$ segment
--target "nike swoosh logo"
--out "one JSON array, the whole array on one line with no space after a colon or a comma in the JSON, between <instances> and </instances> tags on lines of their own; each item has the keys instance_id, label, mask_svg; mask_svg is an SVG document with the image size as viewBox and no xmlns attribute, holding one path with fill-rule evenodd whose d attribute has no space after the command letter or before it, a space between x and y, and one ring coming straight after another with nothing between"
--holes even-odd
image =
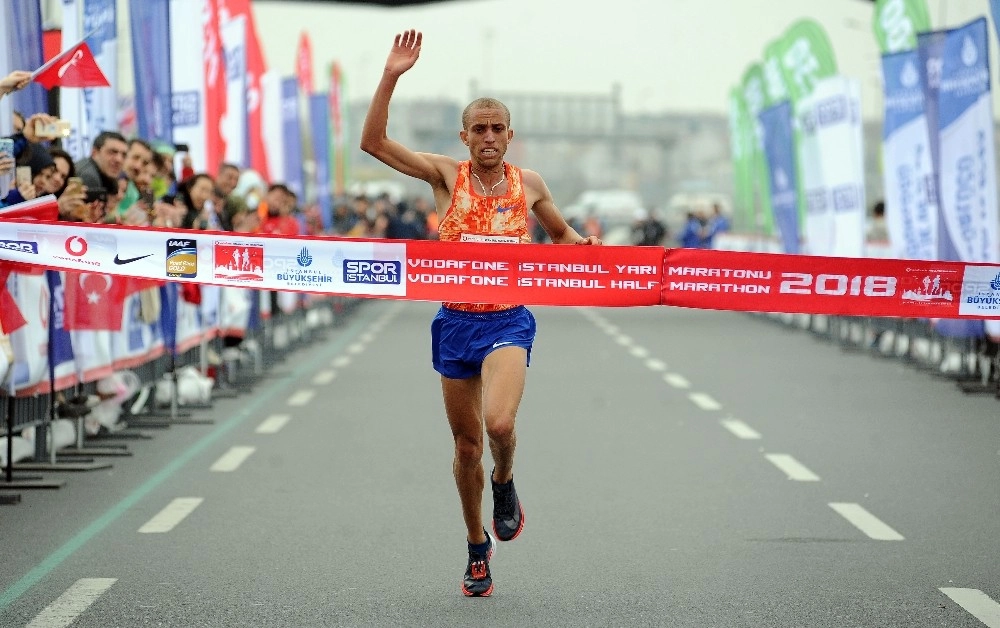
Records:
<instances>
[{"instance_id":1,"label":"nike swoosh logo","mask_svg":"<svg viewBox=\"0 0 1000 628\"><path fill-rule=\"evenodd\" d=\"M497 348L501 346L513 344L512 343L511 341L506 341L504 342L498 342L493 344L491 348Z\"/></svg>"},{"instance_id":2,"label":"nike swoosh logo","mask_svg":"<svg viewBox=\"0 0 1000 628\"><path fill-rule=\"evenodd\" d=\"M122 265L127 264L143 259L150 257L152 254L145 255L131 258L124 259L120 259L117 253L113 261L117 265Z\"/></svg>"},{"instance_id":3,"label":"nike swoosh logo","mask_svg":"<svg viewBox=\"0 0 1000 628\"><path fill-rule=\"evenodd\" d=\"M515 208L515 204L510 206L503 207L499 207L496 209L497 213L503 213Z\"/></svg>"}]
</instances>

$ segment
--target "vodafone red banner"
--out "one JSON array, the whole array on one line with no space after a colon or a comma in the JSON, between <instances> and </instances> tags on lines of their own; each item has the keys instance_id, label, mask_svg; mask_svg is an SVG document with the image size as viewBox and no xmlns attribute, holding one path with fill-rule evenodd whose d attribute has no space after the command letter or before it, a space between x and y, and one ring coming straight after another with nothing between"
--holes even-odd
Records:
<instances>
[{"instance_id":1,"label":"vodafone red banner","mask_svg":"<svg viewBox=\"0 0 1000 628\"><path fill-rule=\"evenodd\" d=\"M88 287L118 285L100 277L115 275L143 279L273 290L416 300L538 305L609 306L665 305L725 310L934 318L1000 318L1000 265L947 262L801 256L650 247L543 245L480 241L460 242L373 240L318 237L251 236L226 232L171 230L43 221L9 220L0 215L0 261L86 274Z\"/></svg>"},{"instance_id":2,"label":"vodafone red banner","mask_svg":"<svg viewBox=\"0 0 1000 628\"><path fill-rule=\"evenodd\" d=\"M744 253L691 249L674 249L666 252L662 304L708 309L840 315L885 316L921 318L1000 318L1000 266L952 262L804 256L760 253Z\"/></svg>"}]
</instances>

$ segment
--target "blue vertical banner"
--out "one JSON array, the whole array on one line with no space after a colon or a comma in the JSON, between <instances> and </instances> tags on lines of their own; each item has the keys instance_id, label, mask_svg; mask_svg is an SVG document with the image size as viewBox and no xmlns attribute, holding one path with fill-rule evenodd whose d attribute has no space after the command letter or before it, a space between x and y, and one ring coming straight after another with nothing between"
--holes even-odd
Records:
<instances>
[{"instance_id":1,"label":"blue vertical banner","mask_svg":"<svg viewBox=\"0 0 1000 628\"><path fill-rule=\"evenodd\" d=\"M769 172L772 212L781 237L784 252L788 254L799 254L799 232L796 159L791 106L787 100L759 112L759 119L763 135L763 147Z\"/></svg>"},{"instance_id":2,"label":"blue vertical banner","mask_svg":"<svg viewBox=\"0 0 1000 628\"><path fill-rule=\"evenodd\" d=\"M299 197L301 202L304 198L304 181L302 163L302 144L299 111L299 83L295 76L282 78L281 83L281 109L284 161L285 184Z\"/></svg>"},{"instance_id":3,"label":"blue vertical banner","mask_svg":"<svg viewBox=\"0 0 1000 628\"><path fill-rule=\"evenodd\" d=\"M170 44L169 25L169 0L131 0L129 7L133 57L136 109L139 136L148 140L171 141L173 133L172 125Z\"/></svg>"},{"instance_id":4,"label":"blue vertical banner","mask_svg":"<svg viewBox=\"0 0 1000 628\"><path fill-rule=\"evenodd\" d=\"M928 140L934 188L933 193L938 205L940 204L939 186L940 182L940 141L938 120L939 114L938 94L940 89L943 50L947 31L932 31L934 32L918 33L918 53L921 87L924 93L924 110L928 127ZM939 221L938 232L942 229Z\"/></svg>"},{"instance_id":5,"label":"blue vertical banner","mask_svg":"<svg viewBox=\"0 0 1000 628\"><path fill-rule=\"evenodd\" d=\"M883 168L887 224L892 255L897 258L929 260L936 259L938 254L938 213L935 174L930 152L929 130L925 108L925 94L921 83L920 58L915 49L882 56L884 86Z\"/></svg>"},{"instance_id":6,"label":"blue vertical banner","mask_svg":"<svg viewBox=\"0 0 1000 628\"><path fill-rule=\"evenodd\" d=\"M42 39L42 23L40 0L6 0L10 13L7 20L7 31L4 35L10 43L11 61L11 69L33 71L44 64L44 57ZM10 96L14 109L23 113L27 116L40 112L48 112L48 106L46 92L37 82L32 84Z\"/></svg>"},{"instance_id":7,"label":"blue vertical banner","mask_svg":"<svg viewBox=\"0 0 1000 628\"><path fill-rule=\"evenodd\" d=\"M65 305L64 290L60 271L47 270L46 275L50 297L49 308L49 372L50 380L55 390L60 390L76 384L76 367L70 332L65 329Z\"/></svg>"},{"instance_id":8,"label":"blue vertical banner","mask_svg":"<svg viewBox=\"0 0 1000 628\"><path fill-rule=\"evenodd\" d=\"M332 228L331 166L330 159L331 133L329 114L328 95L324 93L310 95L309 102L311 130L315 167L315 188L324 232Z\"/></svg>"},{"instance_id":9,"label":"blue vertical banner","mask_svg":"<svg viewBox=\"0 0 1000 628\"><path fill-rule=\"evenodd\" d=\"M84 97L92 130L98 133L105 130L118 130L118 105L117 54L118 50L117 33L116 6L115 0L83 0L83 30L88 44L98 65L108 79L110 87L84 88Z\"/></svg>"},{"instance_id":10,"label":"blue vertical banner","mask_svg":"<svg viewBox=\"0 0 1000 628\"><path fill-rule=\"evenodd\" d=\"M940 212L944 229L940 236L942 258L967 262L1000 262L996 175L996 163L990 75L989 70L987 22L984 17L948 32L944 42L939 100L940 168Z\"/></svg>"}]
</instances>

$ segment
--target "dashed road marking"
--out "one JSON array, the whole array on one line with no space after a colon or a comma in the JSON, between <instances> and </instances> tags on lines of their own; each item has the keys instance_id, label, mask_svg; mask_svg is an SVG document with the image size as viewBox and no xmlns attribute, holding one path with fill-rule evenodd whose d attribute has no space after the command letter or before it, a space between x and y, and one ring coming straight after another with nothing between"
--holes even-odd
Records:
<instances>
[{"instance_id":1,"label":"dashed road marking","mask_svg":"<svg viewBox=\"0 0 1000 628\"><path fill-rule=\"evenodd\" d=\"M689 381L681 375L676 373L666 373L663 377L664 381L675 388L682 389L690 388L691 385Z\"/></svg>"},{"instance_id":2,"label":"dashed road marking","mask_svg":"<svg viewBox=\"0 0 1000 628\"><path fill-rule=\"evenodd\" d=\"M26 628L62 628L70 625L105 592L116 582L117 578L83 578L78 580L54 601L40 612L31 622L27 624Z\"/></svg>"},{"instance_id":3,"label":"dashed road marking","mask_svg":"<svg viewBox=\"0 0 1000 628\"><path fill-rule=\"evenodd\" d=\"M645 364L650 370L657 371L663 371L667 369L667 364L659 359L651 358L646 360Z\"/></svg>"},{"instance_id":4,"label":"dashed road marking","mask_svg":"<svg viewBox=\"0 0 1000 628\"><path fill-rule=\"evenodd\" d=\"M632 338L624 335L620 335L615 338L615 340L618 344L624 346L628 346L632 344Z\"/></svg>"},{"instance_id":5,"label":"dashed road marking","mask_svg":"<svg viewBox=\"0 0 1000 628\"><path fill-rule=\"evenodd\" d=\"M649 354L649 350L643 347L634 346L630 350L630 354L635 357L640 358L646 358Z\"/></svg>"},{"instance_id":6,"label":"dashed road marking","mask_svg":"<svg viewBox=\"0 0 1000 628\"><path fill-rule=\"evenodd\" d=\"M256 448L251 446L234 446L225 454L221 457L210 467L210 471L217 472L230 472L234 471L254 452Z\"/></svg>"},{"instance_id":7,"label":"dashed road marking","mask_svg":"<svg viewBox=\"0 0 1000 628\"><path fill-rule=\"evenodd\" d=\"M176 498L162 510L139 529L138 533L165 533L171 530L199 506L203 502L203 498Z\"/></svg>"},{"instance_id":8,"label":"dashed road marking","mask_svg":"<svg viewBox=\"0 0 1000 628\"><path fill-rule=\"evenodd\" d=\"M291 406L303 406L310 402L315 395L315 391L310 389L301 389L292 394L288 399L287 404Z\"/></svg>"},{"instance_id":9,"label":"dashed road marking","mask_svg":"<svg viewBox=\"0 0 1000 628\"><path fill-rule=\"evenodd\" d=\"M256 429L255 432L259 434L272 434L281 430L291 419L290 415L279 414L277 415L273 415L264 420Z\"/></svg>"},{"instance_id":10,"label":"dashed road marking","mask_svg":"<svg viewBox=\"0 0 1000 628\"><path fill-rule=\"evenodd\" d=\"M335 378L337 374L335 370L324 370L317 373L312 380L312 383L318 385L324 385L328 384Z\"/></svg>"},{"instance_id":11,"label":"dashed road marking","mask_svg":"<svg viewBox=\"0 0 1000 628\"><path fill-rule=\"evenodd\" d=\"M761 434L742 421L734 419L721 420L723 426L738 438L748 440L752 440L761 439Z\"/></svg>"},{"instance_id":12,"label":"dashed road marking","mask_svg":"<svg viewBox=\"0 0 1000 628\"><path fill-rule=\"evenodd\" d=\"M365 345L362 343L356 343L347 347L347 352L354 354L359 354L365 350Z\"/></svg>"},{"instance_id":13,"label":"dashed road marking","mask_svg":"<svg viewBox=\"0 0 1000 628\"><path fill-rule=\"evenodd\" d=\"M980 590L967 588L955 588L948 587L938 589L961 606L989 628L1000 628L1000 605Z\"/></svg>"},{"instance_id":14,"label":"dashed road marking","mask_svg":"<svg viewBox=\"0 0 1000 628\"><path fill-rule=\"evenodd\" d=\"M610 335L615 335L619 332L619 328L616 326L612 325L608 325L605 329L606 332Z\"/></svg>"},{"instance_id":15,"label":"dashed road marking","mask_svg":"<svg viewBox=\"0 0 1000 628\"><path fill-rule=\"evenodd\" d=\"M696 405L703 410L710 411L720 410L723 406L706 393L700 393L696 392L689 395L689 399Z\"/></svg>"},{"instance_id":16,"label":"dashed road marking","mask_svg":"<svg viewBox=\"0 0 1000 628\"><path fill-rule=\"evenodd\" d=\"M904 540L903 536L873 515L860 505L855 503L829 503L829 506L872 539L879 540Z\"/></svg>"},{"instance_id":17,"label":"dashed road marking","mask_svg":"<svg viewBox=\"0 0 1000 628\"><path fill-rule=\"evenodd\" d=\"M360 341L364 343L369 343L373 341L375 337L373 333L369 332L369 333L362 334L359 338Z\"/></svg>"},{"instance_id":18,"label":"dashed road marking","mask_svg":"<svg viewBox=\"0 0 1000 628\"><path fill-rule=\"evenodd\" d=\"M799 462L792 456L788 454L766 454L765 457L774 465L787 474L789 480L802 481L819 481L821 478Z\"/></svg>"},{"instance_id":19,"label":"dashed road marking","mask_svg":"<svg viewBox=\"0 0 1000 628\"><path fill-rule=\"evenodd\" d=\"M338 356L331 361L331 366L338 368L342 368L350 364L351 360L350 356Z\"/></svg>"}]
</instances>

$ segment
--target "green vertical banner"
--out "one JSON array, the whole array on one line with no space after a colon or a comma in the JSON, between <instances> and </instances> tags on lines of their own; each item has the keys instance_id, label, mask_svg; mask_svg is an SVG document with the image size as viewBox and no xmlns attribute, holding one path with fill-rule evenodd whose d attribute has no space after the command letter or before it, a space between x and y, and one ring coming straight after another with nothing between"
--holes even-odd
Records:
<instances>
[{"instance_id":1,"label":"green vertical banner","mask_svg":"<svg viewBox=\"0 0 1000 628\"><path fill-rule=\"evenodd\" d=\"M817 82L836 75L838 70L833 50L828 36L823 28L812 19L802 19L792 24L786 31L775 48L774 53L778 58L782 75L792 107L792 113L797 121L794 125L794 141L797 171L801 174L797 178L797 202L800 226L806 224L808 194L805 186L810 177L804 176L804 169L815 167L816 154L805 155L802 138L801 101L812 93Z\"/></svg>"},{"instance_id":2,"label":"green vertical banner","mask_svg":"<svg viewBox=\"0 0 1000 628\"><path fill-rule=\"evenodd\" d=\"M331 187L335 195L343 195L346 191L350 179L349 170L347 127L348 123L345 101L344 77L340 64L335 61L330 65L329 72L330 77L329 100L329 105L331 125L331 179L333 183Z\"/></svg>"},{"instance_id":3,"label":"green vertical banner","mask_svg":"<svg viewBox=\"0 0 1000 628\"><path fill-rule=\"evenodd\" d=\"M794 106L802 97L811 93L817 81L837 74L838 70L833 50L829 39L824 29L812 19L803 19L791 25L782 37L780 53L782 68L787 79L789 96Z\"/></svg>"},{"instance_id":4,"label":"green vertical banner","mask_svg":"<svg viewBox=\"0 0 1000 628\"><path fill-rule=\"evenodd\" d=\"M769 173L763 151L762 136L759 130L759 114L765 108L767 101L762 64L754 63L744 72L741 87L748 120L748 126L751 130L751 159L749 167L753 184L753 196L758 202L759 210L755 211L753 225L761 228L766 236L773 233L772 209L771 210Z\"/></svg>"},{"instance_id":5,"label":"green vertical banner","mask_svg":"<svg viewBox=\"0 0 1000 628\"><path fill-rule=\"evenodd\" d=\"M754 228L753 171L753 148L751 143L754 139L741 89L735 87L730 90L728 102L730 135L734 182L734 215L739 217L740 227Z\"/></svg>"},{"instance_id":6,"label":"green vertical banner","mask_svg":"<svg viewBox=\"0 0 1000 628\"><path fill-rule=\"evenodd\" d=\"M917 45L917 33L930 31L931 27L930 16L927 7L926 0L877 0L872 23L874 33L883 54L888 54L915 49Z\"/></svg>"},{"instance_id":7,"label":"green vertical banner","mask_svg":"<svg viewBox=\"0 0 1000 628\"><path fill-rule=\"evenodd\" d=\"M790 98L789 93L787 76L784 69L781 58L784 51L784 39L778 39L765 46L762 64L766 98L765 106L770 106Z\"/></svg>"}]
</instances>

